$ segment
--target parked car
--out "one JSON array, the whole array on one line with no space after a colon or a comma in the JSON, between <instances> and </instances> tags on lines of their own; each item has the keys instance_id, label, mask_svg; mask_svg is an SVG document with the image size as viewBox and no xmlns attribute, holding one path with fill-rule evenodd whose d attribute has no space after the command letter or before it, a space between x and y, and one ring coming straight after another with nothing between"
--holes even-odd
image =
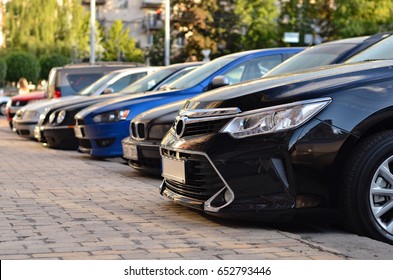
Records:
<instances>
[{"instance_id":1,"label":"parked car","mask_svg":"<svg viewBox=\"0 0 393 280\"><path fill-rule=\"evenodd\" d=\"M38 92L33 94L31 93L27 95L17 95L11 98L11 102L7 103L6 113L11 129L12 127L12 119L17 111L17 110L31 102L47 98L56 98L74 95L100 78L104 75L114 70L142 66L138 64L111 62L98 62L94 64L83 63L79 64L71 64L60 67L55 67L51 69L48 78L47 90Z\"/></svg>"},{"instance_id":2,"label":"parked car","mask_svg":"<svg viewBox=\"0 0 393 280\"><path fill-rule=\"evenodd\" d=\"M74 116L81 110L96 103L115 98L120 96L134 94L140 92L154 91L158 89L169 81L180 77L204 63L200 62L196 62L194 63L184 63L171 65L160 69L135 82L118 93L110 96L86 99L81 102L70 102L59 104L46 111L44 115L41 115L41 120L35 129L35 137L39 139L40 142L44 142L46 146L51 148L68 149L78 149L79 143L75 136L73 126L74 128L75 121ZM63 116L62 119L58 119L58 115Z\"/></svg>"},{"instance_id":3,"label":"parked car","mask_svg":"<svg viewBox=\"0 0 393 280\"><path fill-rule=\"evenodd\" d=\"M27 105L18 110L12 120L13 126L13 130L17 132L21 136L27 138L34 138L34 130L39 120L39 116L43 113L46 108L51 107L68 100L73 100L77 103L83 100L83 97L87 97L98 96L102 94L110 94L123 89L127 86L145 76L159 69L159 67L135 67L131 68L127 68L113 71L106 74L90 85L83 89L75 95L51 99L47 99Z\"/></svg>"},{"instance_id":4,"label":"parked car","mask_svg":"<svg viewBox=\"0 0 393 280\"><path fill-rule=\"evenodd\" d=\"M11 99L10 98L9 96L4 96L0 95L0 115L5 115L6 113L6 106L7 102Z\"/></svg>"},{"instance_id":5,"label":"parked car","mask_svg":"<svg viewBox=\"0 0 393 280\"><path fill-rule=\"evenodd\" d=\"M323 213L336 213L352 231L393 244L393 192L392 187L393 167L393 60L343 64L305 70L294 75L286 75L256 80L208 92L188 100L178 115L173 126L163 139L161 146L164 179L160 189L161 194L177 203L217 216L250 220L271 220L278 221L291 220L308 213L324 217Z\"/></svg>"},{"instance_id":6,"label":"parked car","mask_svg":"<svg viewBox=\"0 0 393 280\"><path fill-rule=\"evenodd\" d=\"M303 50L303 48L276 48L243 52L229 55L218 58L198 68L167 86L168 91L161 91L156 93L133 96L98 104L80 111L76 116L75 136L80 139L79 150L90 154L95 157L114 157L123 155L121 140L129 135L129 126L131 119L140 113L154 107L190 97L220 86L236 83L261 77L265 73L289 57Z\"/></svg>"},{"instance_id":7,"label":"parked car","mask_svg":"<svg viewBox=\"0 0 393 280\"><path fill-rule=\"evenodd\" d=\"M308 67L312 68L318 65L335 64L346 62L377 59L385 57L389 57L389 51L393 52L393 37L391 33L382 33L369 37L361 37L339 40L325 43L308 48L277 66L262 77L264 78L281 74L286 74L304 69ZM139 171L157 175L161 175L161 157L159 151L160 142L173 123L178 111L182 108L184 102L177 102L177 103L163 106L147 111L136 117L131 121L130 130L130 137L125 138L122 142L124 155L130 166Z\"/></svg>"}]
</instances>

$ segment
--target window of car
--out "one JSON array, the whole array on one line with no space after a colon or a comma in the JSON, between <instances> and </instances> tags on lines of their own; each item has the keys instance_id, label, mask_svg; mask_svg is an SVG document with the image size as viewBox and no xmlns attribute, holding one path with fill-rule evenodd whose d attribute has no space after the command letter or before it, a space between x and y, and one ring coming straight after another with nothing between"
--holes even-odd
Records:
<instances>
[{"instance_id":1,"label":"window of car","mask_svg":"<svg viewBox=\"0 0 393 280\"><path fill-rule=\"evenodd\" d=\"M230 84L233 84L254 79L259 78L265 74L274 67L281 63L283 59L281 55L278 54L276 55L265 56L261 57L252 59L244 62L229 70L223 74L229 79Z\"/></svg>"},{"instance_id":2,"label":"window of car","mask_svg":"<svg viewBox=\"0 0 393 280\"><path fill-rule=\"evenodd\" d=\"M88 96L92 94L96 91L106 83L107 83L118 74L116 73L110 73L108 74L107 74L96 81L83 89L77 94L81 95Z\"/></svg>"},{"instance_id":3,"label":"window of car","mask_svg":"<svg viewBox=\"0 0 393 280\"><path fill-rule=\"evenodd\" d=\"M215 72L229 63L238 58L238 56L224 56L226 57L221 57L214 60L204 65L199 67L193 71L192 71L186 75L170 84L167 88L172 89L184 89L193 87L200 83Z\"/></svg>"},{"instance_id":4,"label":"window of car","mask_svg":"<svg viewBox=\"0 0 393 280\"><path fill-rule=\"evenodd\" d=\"M69 74L67 75L67 79L72 89L73 89L78 92L93 83L105 74L103 73L94 73L88 74L84 73L81 73L77 74Z\"/></svg>"},{"instance_id":5,"label":"window of car","mask_svg":"<svg viewBox=\"0 0 393 280\"><path fill-rule=\"evenodd\" d=\"M118 80L112 84L108 86L114 90L114 92L118 92L126 87L131 84L143 77L147 75L147 72L142 72L138 73L134 73L123 77Z\"/></svg>"},{"instance_id":6,"label":"window of car","mask_svg":"<svg viewBox=\"0 0 393 280\"><path fill-rule=\"evenodd\" d=\"M347 63L358 62L362 61L371 60L392 59L393 59L393 35L391 35L361 52L345 62Z\"/></svg>"},{"instance_id":7,"label":"window of car","mask_svg":"<svg viewBox=\"0 0 393 280\"><path fill-rule=\"evenodd\" d=\"M328 65L332 63L343 53L353 48L357 44L349 43L341 43L339 44L332 44L320 45L313 47L307 49L292 57L292 58L285 61L267 73L264 77L268 77L306 69L321 66Z\"/></svg>"},{"instance_id":8,"label":"window of car","mask_svg":"<svg viewBox=\"0 0 393 280\"><path fill-rule=\"evenodd\" d=\"M132 93L148 91L155 87L156 84L160 82L173 72L177 70L176 69L170 68L164 68L144 77L128 86L122 90L121 89L120 94Z\"/></svg>"}]
</instances>

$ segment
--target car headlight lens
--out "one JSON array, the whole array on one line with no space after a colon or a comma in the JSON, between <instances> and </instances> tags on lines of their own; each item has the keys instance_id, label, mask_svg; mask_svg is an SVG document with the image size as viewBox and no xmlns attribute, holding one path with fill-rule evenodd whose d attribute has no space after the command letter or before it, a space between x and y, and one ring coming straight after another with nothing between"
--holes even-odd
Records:
<instances>
[{"instance_id":1,"label":"car headlight lens","mask_svg":"<svg viewBox=\"0 0 393 280\"><path fill-rule=\"evenodd\" d=\"M66 115L66 111L65 110L61 110L57 116L56 122L58 123L56 124L61 124L64 120Z\"/></svg>"},{"instance_id":2,"label":"car headlight lens","mask_svg":"<svg viewBox=\"0 0 393 280\"><path fill-rule=\"evenodd\" d=\"M172 125L170 124L160 124L158 125L154 125L150 128L148 136L148 139L155 140L162 140L166 133L168 132Z\"/></svg>"},{"instance_id":3,"label":"car headlight lens","mask_svg":"<svg viewBox=\"0 0 393 280\"><path fill-rule=\"evenodd\" d=\"M318 113L331 102L331 98L323 98L321 99L316 99L292 103L248 112L240 116L233 119L222 128L220 132L224 133L228 133L235 138L242 138L257 135L283 131L295 128L305 123Z\"/></svg>"},{"instance_id":4,"label":"car headlight lens","mask_svg":"<svg viewBox=\"0 0 393 280\"><path fill-rule=\"evenodd\" d=\"M115 110L117 111L113 111L97 115L93 117L93 122L98 123L108 123L121 121L126 119L130 111L131 110Z\"/></svg>"},{"instance_id":5,"label":"car headlight lens","mask_svg":"<svg viewBox=\"0 0 393 280\"><path fill-rule=\"evenodd\" d=\"M51 113L51 115L49 117L49 123L52 124L53 124L56 118L56 113L55 112Z\"/></svg>"}]
</instances>

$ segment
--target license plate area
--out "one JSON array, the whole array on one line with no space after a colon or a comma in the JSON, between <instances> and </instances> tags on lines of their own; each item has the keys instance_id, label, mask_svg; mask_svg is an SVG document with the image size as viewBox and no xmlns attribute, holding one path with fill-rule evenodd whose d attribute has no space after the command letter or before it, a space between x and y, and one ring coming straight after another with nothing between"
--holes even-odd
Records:
<instances>
[{"instance_id":1,"label":"license plate area","mask_svg":"<svg viewBox=\"0 0 393 280\"><path fill-rule=\"evenodd\" d=\"M138 160L138 155L137 146L135 145L123 145L123 147L124 157L128 159L134 160Z\"/></svg>"},{"instance_id":2,"label":"license plate area","mask_svg":"<svg viewBox=\"0 0 393 280\"><path fill-rule=\"evenodd\" d=\"M186 183L185 166L185 162L184 160L180 160L164 157L162 157L162 166L163 174L162 172L163 177L182 183Z\"/></svg>"}]
</instances>

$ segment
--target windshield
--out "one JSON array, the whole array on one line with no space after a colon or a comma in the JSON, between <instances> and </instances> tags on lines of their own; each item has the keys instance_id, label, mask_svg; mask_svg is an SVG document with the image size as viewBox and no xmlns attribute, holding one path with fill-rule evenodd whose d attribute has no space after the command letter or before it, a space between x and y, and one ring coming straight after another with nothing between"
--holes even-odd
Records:
<instances>
[{"instance_id":1,"label":"windshield","mask_svg":"<svg viewBox=\"0 0 393 280\"><path fill-rule=\"evenodd\" d=\"M182 77L189 72L199 66L193 66L181 70L174 74L164 81L162 82L165 84L163 84L154 90L156 90L167 89L166 86L172 83L176 80Z\"/></svg>"},{"instance_id":2,"label":"windshield","mask_svg":"<svg viewBox=\"0 0 393 280\"><path fill-rule=\"evenodd\" d=\"M279 75L310 68L332 64L340 55L345 52L356 46L356 44L346 43L342 43L338 44L331 44L315 46L305 50L296 55L282 63L263 76L268 77L276 75Z\"/></svg>"},{"instance_id":3,"label":"windshield","mask_svg":"<svg viewBox=\"0 0 393 280\"><path fill-rule=\"evenodd\" d=\"M164 68L142 78L133 83L119 92L119 94L124 94L141 92L153 90L152 89L159 83L164 79L177 70L178 69L172 68Z\"/></svg>"},{"instance_id":4,"label":"windshield","mask_svg":"<svg viewBox=\"0 0 393 280\"><path fill-rule=\"evenodd\" d=\"M357 62L369 60L370 60L393 59L393 36L391 35L379 42L371 46L350 59L345 62L346 63Z\"/></svg>"},{"instance_id":5,"label":"windshield","mask_svg":"<svg viewBox=\"0 0 393 280\"><path fill-rule=\"evenodd\" d=\"M119 75L116 73L110 73L102 77L90 85L81 90L78 94L80 95L87 96L91 95L101 87L105 84L109 82L111 79L117 75Z\"/></svg>"},{"instance_id":6,"label":"windshield","mask_svg":"<svg viewBox=\"0 0 393 280\"><path fill-rule=\"evenodd\" d=\"M218 70L232 61L238 58L238 56L224 56L226 57L221 57L214 60L197 68L181 78L166 86L165 88L172 89L183 89L192 87L198 84Z\"/></svg>"}]
</instances>

